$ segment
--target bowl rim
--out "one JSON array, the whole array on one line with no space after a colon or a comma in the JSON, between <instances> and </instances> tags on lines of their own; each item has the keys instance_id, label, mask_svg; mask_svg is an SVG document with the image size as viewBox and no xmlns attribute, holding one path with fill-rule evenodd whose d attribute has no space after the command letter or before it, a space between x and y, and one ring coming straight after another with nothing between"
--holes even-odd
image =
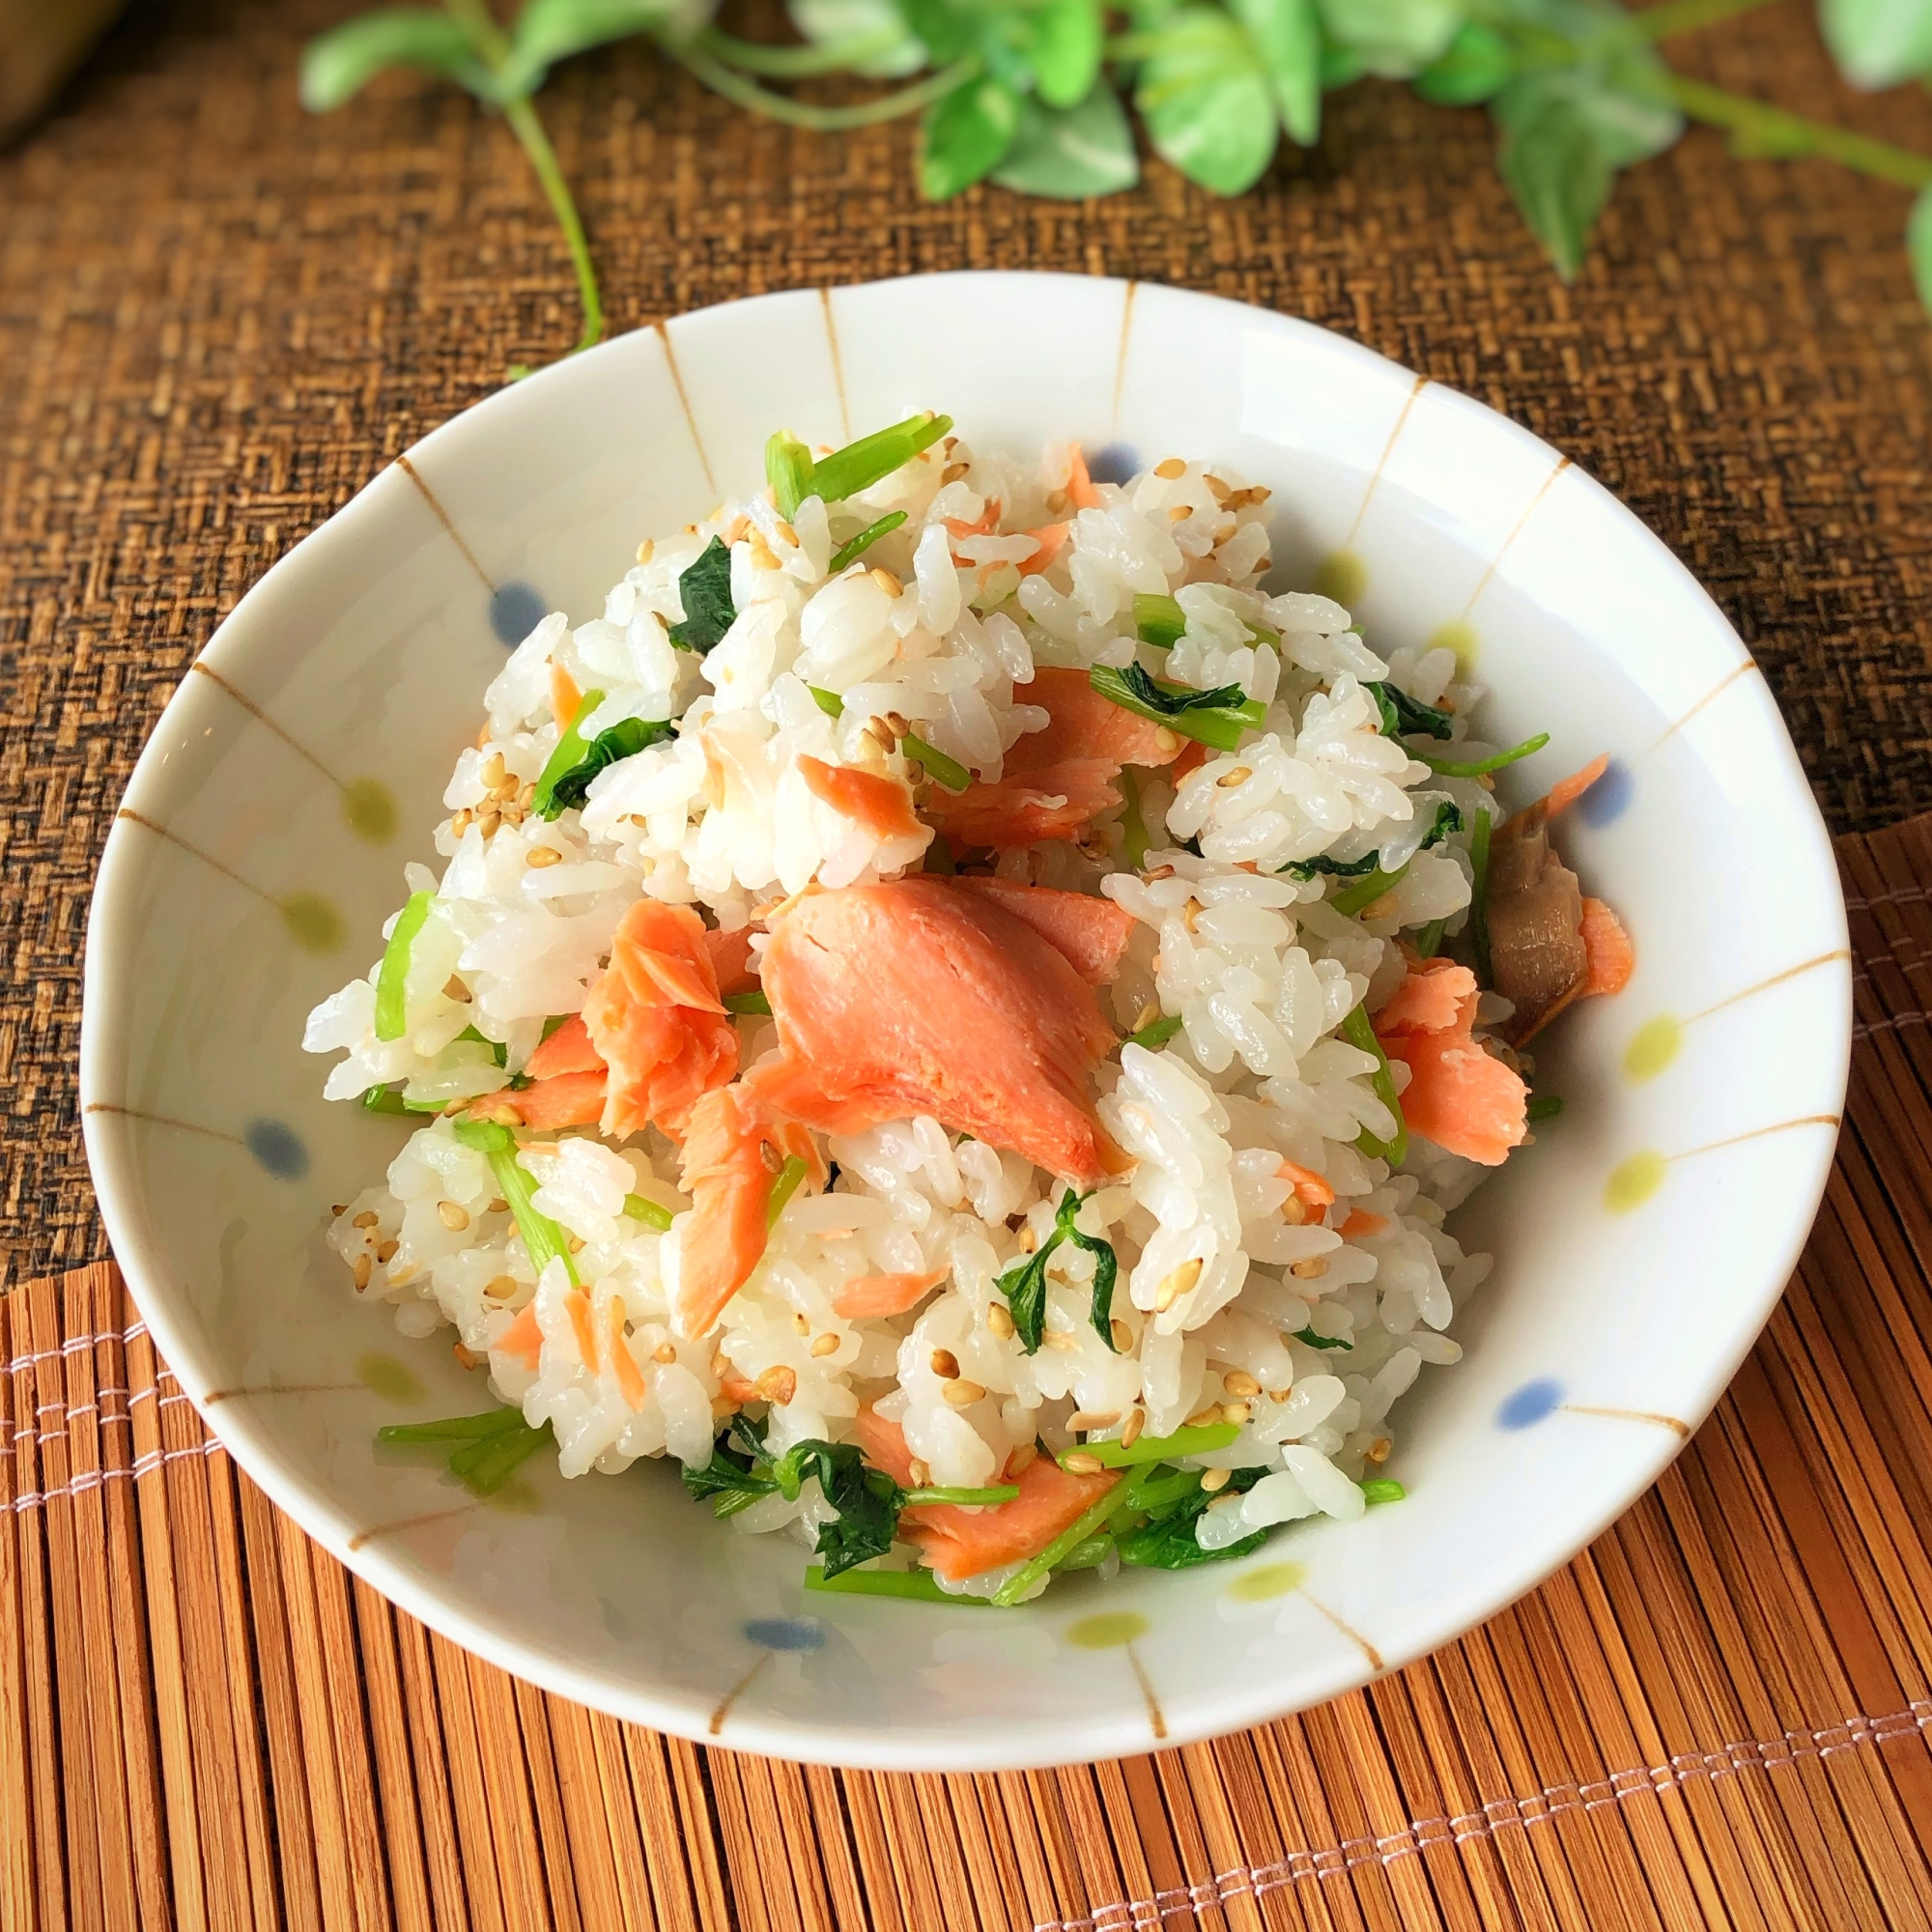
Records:
<instances>
[{"instance_id":1,"label":"bowl rim","mask_svg":"<svg viewBox=\"0 0 1932 1932\"><path fill-rule=\"evenodd\" d=\"M711 1693L628 1684L509 1635L448 1599L379 1543L356 1546L354 1526L321 1483L289 1466L242 1405L204 1407L213 1374L185 1322L178 1321L159 1260L142 1237L141 1189L122 1143L94 1102L107 1066L122 1058L128 1017L114 996L128 887L141 863L121 815L162 782L166 718L194 701L195 680L185 672L144 745L111 822L91 894L84 954L78 1097L88 1166L114 1256L152 1340L210 1434L272 1501L339 1563L434 1631L515 1676L615 1717L703 1744L717 1744ZM1435 1600L1379 1647L1380 1667L1347 1661L1277 1696L1244 1683L1171 1704L1162 1748L1206 1740L1283 1718L1384 1676L1472 1630L1553 1575L1636 1503L1689 1440L1660 1430L1649 1452L1628 1458L1629 1478L1612 1501L1520 1549L1516 1565ZM956 1734L867 1727L733 1710L729 1747L786 1759L871 1771L972 1772L1032 1769L1135 1754L1151 1748L1143 1714L1126 1711L1069 1721L1016 1720ZM1050 300L1057 285L1146 287L1224 312L1226 319L1345 343L1364 370L1418 384L1415 374L1338 330L1274 310L1173 285L1054 271L980 270L890 277L820 291L821 296L916 284L968 298L974 284L1027 284ZM1680 1404L1690 1433L1707 1417L1759 1336L1797 1264L1825 1193L1837 1132L1817 1140L1800 1185L1785 1196L1786 1235L1776 1264L1738 1304L1738 1319L1723 1347L1708 1357L1696 1401ZM392 457L345 503L265 570L195 654L197 660L244 635L258 607L318 562L317 541L361 506L398 466ZM1842 887L1828 829L1776 705L1781 761L1776 781L1803 801L1804 860L1829 882L1840 951L1847 949ZM1709 611L1718 609L1685 564L1637 515L1577 464L1575 482L1594 493L1593 514L1620 518ZM1852 962L1843 955L1816 977L1820 998L1840 1019L1833 1106L1842 1116L1852 1042ZM502 388L456 412L401 454L413 459L465 433L470 418L512 393ZM1449 389L1502 432L1555 463L1559 453L1528 429L1463 391ZM704 306L668 319L680 326L799 295L788 289ZM643 326L541 370L516 386L520 391L612 352Z\"/></svg>"}]
</instances>

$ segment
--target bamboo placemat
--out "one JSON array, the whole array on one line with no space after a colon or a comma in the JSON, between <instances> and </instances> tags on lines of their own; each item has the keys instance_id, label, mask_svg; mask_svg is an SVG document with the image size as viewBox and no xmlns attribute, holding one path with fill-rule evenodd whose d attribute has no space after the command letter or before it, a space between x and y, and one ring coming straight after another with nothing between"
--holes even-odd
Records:
<instances>
[{"instance_id":1,"label":"bamboo placemat","mask_svg":"<svg viewBox=\"0 0 1932 1932\"><path fill-rule=\"evenodd\" d=\"M1216 1743L1112 1764L1006 1776L865 1776L774 1762L657 1736L544 1694L430 1634L322 1553L228 1462L165 1369L109 1264L30 1284L0 1300L0 1900L6 1925L506 1928L1120 1932L1157 1927L1506 1928L1932 1928L1932 816L1839 843L1858 959L1858 1034L1846 1128L1819 1227L1764 1340L1682 1458L1624 1520L1533 1596L1436 1656L1311 1713Z\"/></svg>"}]
</instances>

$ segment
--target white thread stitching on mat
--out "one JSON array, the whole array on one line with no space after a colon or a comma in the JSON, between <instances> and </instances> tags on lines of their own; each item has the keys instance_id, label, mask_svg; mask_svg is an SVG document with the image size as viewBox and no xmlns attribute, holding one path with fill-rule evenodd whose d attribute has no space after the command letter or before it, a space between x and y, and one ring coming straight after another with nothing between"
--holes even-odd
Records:
<instances>
[{"instance_id":1,"label":"white thread stitching on mat","mask_svg":"<svg viewBox=\"0 0 1932 1932\"><path fill-rule=\"evenodd\" d=\"M131 1466L107 1468L79 1474L66 1484L45 1492L27 1491L1 1507L17 1514L64 1497L71 1497L99 1487L110 1481L141 1477L165 1463L199 1456L205 1457L225 1452L219 1439L211 1437L203 1443L166 1451L151 1451L138 1458Z\"/></svg>"},{"instance_id":2,"label":"white thread stitching on mat","mask_svg":"<svg viewBox=\"0 0 1932 1932\"><path fill-rule=\"evenodd\" d=\"M1932 889L1922 885L1914 885L1868 898L1861 896L1847 896L1845 902L1848 911L1869 911L1879 906L1924 902L1932 893Z\"/></svg>"},{"instance_id":3,"label":"white thread stitching on mat","mask_svg":"<svg viewBox=\"0 0 1932 1932\"><path fill-rule=\"evenodd\" d=\"M125 1344L147 1333L145 1321L138 1321L125 1330L91 1332L71 1337L57 1349L15 1357L7 1366L7 1373L17 1374L45 1361L63 1358L105 1342L119 1342Z\"/></svg>"},{"instance_id":4,"label":"white thread stitching on mat","mask_svg":"<svg viewBox=\"0 0 1932 1932\"><path fill-rule=\"evenodd\" d=\"M1479 1810L1409 1823L1393 1834L1347 1840L1319 1852L1296 1851L1265 1866L1234 1868L1184 1888L1165 1889L1147 1898L1106 1904L1080 1918L1037 1922L1033 1932L1126 1932L1126 1928L1158 1928L1162 1921L1241 1895L1257 1896L1305 1879L1342 1876L1357 1865L1378 1862L1384 1866L1436 1845L1461 1843L1513 1827L1525 1830L1570 1811L1598 1809L1642 1792L1662 1793L1699 1778L1714 1780L1747 1769L1771 1770L1806 1757L1822 1758L1845 1749L1923 1732L1932 1724L1932 1700L1916 1700L1905 1709L1873 1720L1860 1714L1823 1730L1789 1730L1774 1741L1731 1743L1713 1752L1677 1754L1666 1765L1618 1771L1600 1780L1548 1786L1528 1797L1503 1797L1487 1802Z\"/></svg>"}]
</instances>

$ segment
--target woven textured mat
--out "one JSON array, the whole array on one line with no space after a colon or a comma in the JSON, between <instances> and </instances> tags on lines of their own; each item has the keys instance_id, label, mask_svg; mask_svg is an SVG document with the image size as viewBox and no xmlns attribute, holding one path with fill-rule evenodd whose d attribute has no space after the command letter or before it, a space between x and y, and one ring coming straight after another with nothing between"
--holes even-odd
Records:
<instances>
[{"instance_id":1,"label":"woven textured mat","mask_svg":"<svg viewBox=\"0 0 1932 1932\"><path fill-rule=\"evenodd\" d=\"M1932 1928L1932 1160L1924 1125L1932 1116L1932 817L1839 843L1859 963L1859 1025L1846 1130L1820 1223L1787 1295L1733 1388L1656 1491L1541 1591L1436 1656L1304 1716L1209 1745L1094 1768L956 1778L833 1773L699 1747L618 1723L518 1683L424 1631L322 1553L232 1467L158 1359L108 1264L28 1285L0 1299L0 1409L12 1449L0 1459L0 1919L11 1926L682 1928L846 1932L1128 1932L1128 1927L1504 1928Z\"/></svg>"},{"instance_id":2,"label":"woven textured mat","mask_svg":"<svg viewBox=\"0 0 1932 1932\"><path fill-rule=\"evenodd\" d=\"M1155 162L1136 193L1073 207L981 188L939 209L916 201L905 126L825 139L753 121L633 47L564 67L542 104L585 212L616 328L748 293L963 266L1082 270L1193 285L1312 318L1495 404L1595 470L1673 545L1711 588L1767 669L1835 831L1868 831L1932 805L1932 335L1912 295L1901 244L1908 196L1814 162L1737 161L1706 131L1623 178L1577 287L1556 284L1496 181L1483 114L1432 108L1378 83L1334 96L1320 150L1284 156L1253 195L1217 203ZM81 1161L73 1092L83 909L105 823L153 718L215 623L262 570L409 443L499 384L507 364L555 356L577 329L568 263L513 140L462 97L399 78L326 121L299 112L293 84L299 42L363 0L139 0L46 125L0 163L0 1281L16 1282L104 1255ZM1932 152L1932 96L1916 87L1869 98L1836 87L1803 0L1679 43L1687 71Z\"/></svg>"}]
</instances>

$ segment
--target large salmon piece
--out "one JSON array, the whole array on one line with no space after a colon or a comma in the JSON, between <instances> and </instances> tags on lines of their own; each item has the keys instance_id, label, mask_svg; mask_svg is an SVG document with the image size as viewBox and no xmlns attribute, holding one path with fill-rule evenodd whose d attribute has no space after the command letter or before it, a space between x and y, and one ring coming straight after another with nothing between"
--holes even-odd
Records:
<instances>
[{"instance_id":1,"label":"large salmon piece","mask_svg":"<svg viewBox=\"0 0 1932 1932\"><path fill-rule=\"evenodd\" d=\"M1103 967L1090 943L1074 947L1080 963L995 895L928 875L809 894L774 918L761 974L783 1051L747 1073L746 1082L772 1109L829 1133L853 1133L921 1113L1039 1164L1061 1178L1091 1186L1120 1165L1094 1116L1090 1075L1117 1042L1082 973ZM1115 909L1094 901L1102 920Z\"/></svg>"}]
</instances>

